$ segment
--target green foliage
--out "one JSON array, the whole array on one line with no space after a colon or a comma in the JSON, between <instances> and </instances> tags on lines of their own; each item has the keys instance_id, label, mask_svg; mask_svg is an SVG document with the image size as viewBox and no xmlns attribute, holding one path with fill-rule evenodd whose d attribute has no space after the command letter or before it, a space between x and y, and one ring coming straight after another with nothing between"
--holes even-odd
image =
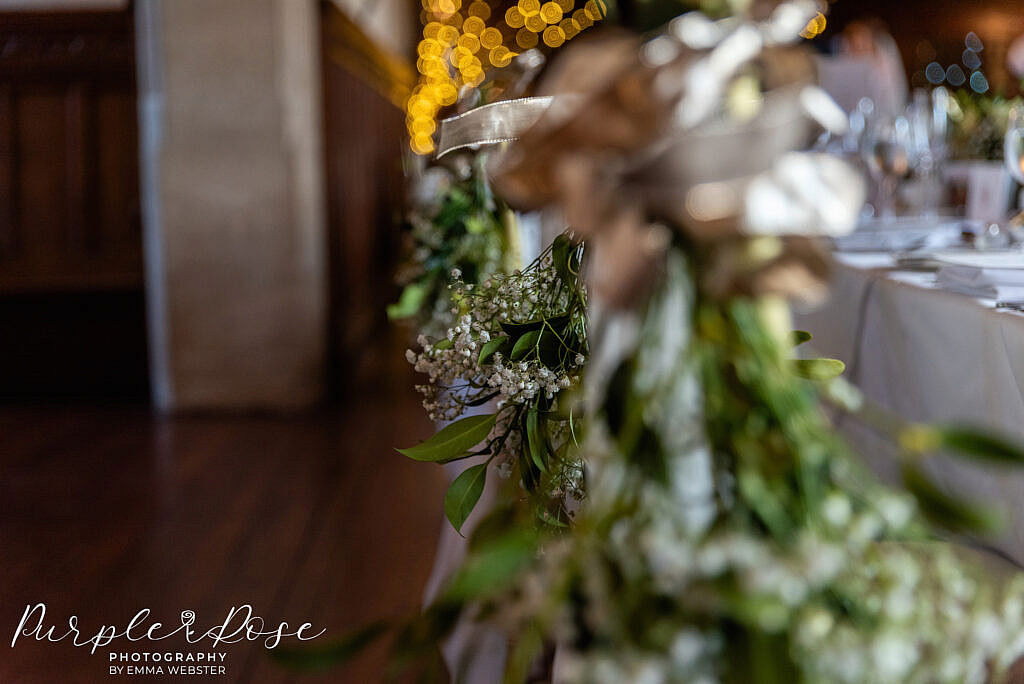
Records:
<instances>
[{"instance_id":1,"label":"green foliage","mask_svg":"<svg viewBox=\"0 0 1024 684\"><path fill-rule=\"evenodd\" d=\"M434 344L424 341L424 352L411 358L418 370L431 374L431 383L420 388L426 398L424 404L432 419L449 419L469 408L498 399L498 411L489 420L463 419L418 446L400 452L416 460L442 463L482 454L516 477L528 496L523 498L524 507L537 512L536 524L564 529L571 516L564 504L567 493L581 500L582 469L575 451L568 448L575 435L571 404L559 404L575 382L587 352L587 304L581 276L583 246L563 234L528 267L510 274L495 274L479 287L472 288L457 280L455 291L466 311L454 328ZM446 500L449 520L459 530L478 499L476 478L456 481ZM490 438L475 453L468 450L490 434Z\"/></svg>"},{"instance_id":2,"label":"green foliage","mask_svg":"<svg viewBox=\"0 0 1024 684\"><path fill-rule=\"evenodd\" d=\"M339 641L322 645L299 649L280 646L270 652L270 656L281 665L292 669L306 671L320 671L339 666L349 661L387 633L392 628L387 622L375 622L366 627L348 635Z\"/></svg>"},{"instance_id":3,"label":"green foliage","mask_svg":"<svg viewBox=\"0 0 1024 684\"><path fill-rule=\"evenodd\" d=\"M812 334L806 331L800 330L794 330L792 334L792 340L793 346L798 346L812 340Z\"/></svg>"},{"instance_id":4,"label":"green foliage","mask_svg":"<svg viewBox=\"0 0 1024 684\"><path fill-rule=\"evenodd\" d=\"M488 543L479 545L456 574L444 593L441 602L462 601L470 601L498 594L507 589L534 557L539 539L535 533L528 529L517 529Z\"/></svg>"},{"instance_id":5,"label":"green foliage","mask_svg":"<svg viewBox=\"0 0 1024 684\"><path fill-rule=\"evenodd\" d=\"M841 361L834 359L821 358L819 359L800 359L792 361L792 368L794 373L798 376L810 380L822 382L834 379L842 375L845 370L845 364Z\"/></svg>"},{"instance_id":6,"label":"green foliage","mask_svg":"<svg viewBox=\"0 0 1024 684\"><path fill-rule=\"evenodd\" d=\"M1024 451L1017 445L983 430L968 427L948 426L940 426L936 428L937 447L945 448L972 459L1002 465L1024 465Z\"/></svg>"},{"instance_id":7,"label":"green foliage","mask_svg":"<svg viewBox=\"0 0 1024 684\"><path fill-rule=\"evenodd\" d=\"M959 532L988 533L998 529L1001 524L1000 516L994 511L966 503L959 498L942 492L919 467L911 463L904 463L902 470L904 485L916 498L922 512L933 524L950 531Z\"/></svg>"},{"instance_id":8,"label":"green foliage","mask_svg":"<svg viewBox=\"0 0 1024 684\"><path fill-rule=\"evenodd\" d=\"M475 507L483 492L486 481L488 463L482 463L470 467L460 474L448 489L444 502L444 508L447 518L452 525L460 534L463 525Z\"/></svg>"},{"instance_id":9,"label":"green foliage","mask_svg":"<svg viewBox=\"0 0 1024 684\"><path fill-rule=\"evenodd\" d=\"M496 423L497 415L479 415L464 418L448 425L420 444L406 449L396 449L399 453L413 460L425 462L445 463L469 456L469 450L487 438Z\"/></svg>"},{"instance_id":10,"label":"green foliage","mask_svg":"<svg viewBox=\"0 0 1024 684\"><path fill-rule=\"evenodd\" d=\"M412 320L422 331L436 335L449 326L454 317L450 309L458 303L453 301L449 286L453 272L459 272L464 282L477 284L502 268L509 247L500 208L494 200L482 170L474 168L471 177L450 182L440 198L434 203L414 208L408 219L406 257L397 277L403 288L398 302L386 308L390 320ZM439 174L442 169L434 167L433 172Z\"/></svg>"},{"instance_id":11,"label":"green foliage","mask_svg":"<svg viewBox=\"0 0 1024 684\"><path fill-rule=\"evenodd\" d=\"M480 354L477 361L478 365L484 365L491 361L495 353L500 352L507 354L509 350L511 338L504 336L500 336L489 341L482 346Z\"/></svg>"},{"instance_id":12,"label":"green foliage","mask_svg":"<svg viewBox=\"0 0 1024 684\"><path fill-rule=\"evenodd\" d=\"M1006 133L1011 109L1024 103L1019 96L1011 99L998 95L985 94L981 95L966 89L961 89L956 92L951 104L950 116L952 123L952 131L950 143L951 154L954 159L1001 161L1004 155L1004 140Z\"/></svg>"},{"instance_id":13,"label":"green foliage","mask_svg":"<svg viewBox=\"0 0 1024 684\"><path fill-rule=\"evenodd\" d=\"M398 303L387 306L387 314L390 319L395 320L413 317L419 314L424 305L430 288L427 281L419 281L408 284L403 290Z\"/></svg>"}]
</instances>

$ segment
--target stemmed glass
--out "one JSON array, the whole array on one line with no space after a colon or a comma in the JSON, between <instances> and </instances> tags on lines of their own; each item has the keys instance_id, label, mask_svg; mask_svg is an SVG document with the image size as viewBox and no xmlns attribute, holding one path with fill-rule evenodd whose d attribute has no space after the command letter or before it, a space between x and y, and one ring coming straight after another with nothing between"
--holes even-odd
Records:
<instances>
[{"instance_id":1,"label":"stemmed glass","mask_svg":"<svg viewBox=\"0 0 1024 684\"><path fill-rule=\"evenodd\" d=\"M1024 105L1016 104L1009 111L1007 130L1004 142L1004 163L1011 176L1019 183L1024 185Z\"/></svg>"},{"instance_id":2,"label":"stemmed glass","mask_svg":"<svg viewBox=\"0 0 1024 684\"><path fill-rule=\"evenodd\" d=\"M949 92L939 86L930 94L922 89L915 91L913 101L907 108L907 118L911 127L911 136L913 143L914 171L920 180L923 193L923 214L927 217L936 217L941 185L939 177L939 170L947 155L948 149L948 106Z\"/></svg>"},{"instance_id":3,"label":"stemmed glass","mask_svg":"<svg viewBox=\"0 0 1024 684\"><path fill-rule=\"evenodd\" d=\"M894 197L900 181L906 178L911 172L914 148L910 123L905 117L880 115L869 125L865 135L863 151L869 172L879 185L878 201L879 207L878 215L885 219L891 219L894 215Z\"/></svg>"},{"instance_id":4,"label":"stemmed glass","mask_svg":"<svg viewBox=\"0 0 1024 684\"><path fill-rule=\"evenodd\" d=\"M1004 141L1004 161L1005 167L1015 181L1020 184L1024 185L1024 105L1017 103L1011 107L1008 117L1007 129ZM1007 236L1011 246L1020 245L1024 240L1024 210L1012 217L1007 227Z\"/></svg>"}]
</instances>

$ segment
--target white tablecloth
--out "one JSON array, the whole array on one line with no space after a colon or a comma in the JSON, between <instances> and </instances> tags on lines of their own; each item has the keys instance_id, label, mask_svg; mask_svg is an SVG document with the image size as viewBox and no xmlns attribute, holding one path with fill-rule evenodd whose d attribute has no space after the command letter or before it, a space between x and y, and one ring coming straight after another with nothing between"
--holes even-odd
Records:
<instances>
[{"instance_id":1,"label":"white tablecloth","mask_svg":"<svg viewBox=\"0 0 1024 684\"><path fill-rule=\"evenodd\" d=\"M935 289L932 274L891 271L892 257L875 254L837 255L830 302L813 313L796 313L795 325L814 334L813 352L844 360L848 365L847 378L862 389L868 397L910 420L978 425L992 429L1024 444L1024 315L995 309L992 300L980 300ZM947 491L1002 508L1008 522L1002 532L987 542L1020 563L1024 562L1024 469L999 469L939 456L929 463L929 471ZM870 466L891 482L896 472L892 446L847 418L841 425Z\"/></svg>"}]
</instances>

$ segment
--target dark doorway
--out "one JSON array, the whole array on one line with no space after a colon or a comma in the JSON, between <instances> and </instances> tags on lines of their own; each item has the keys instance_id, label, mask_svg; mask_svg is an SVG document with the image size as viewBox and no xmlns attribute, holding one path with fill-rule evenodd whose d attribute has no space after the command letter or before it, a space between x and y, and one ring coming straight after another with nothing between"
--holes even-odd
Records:
<instances>
[{"instance_id":1,"label":"dark doorway","mask_svg":"<svg viewBox=\"0 0 1024 684\"><path fill-rule=\"evenodd\" d=\"M121 10L89 12L0 12L0 400L89 398L145 401L148 391L139 186L133 11L130 3Z\"/></svg>"}]
</instances>

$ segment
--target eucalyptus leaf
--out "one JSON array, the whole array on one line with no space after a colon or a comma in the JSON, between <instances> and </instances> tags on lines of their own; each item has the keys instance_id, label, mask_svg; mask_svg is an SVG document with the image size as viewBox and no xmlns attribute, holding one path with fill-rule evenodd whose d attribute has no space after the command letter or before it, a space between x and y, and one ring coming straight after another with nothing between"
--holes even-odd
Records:
<instances>
[{"instance_id":1,"label":"eucalyptus leaf","mask_svg":"<svg viewBox=\"0 0 1024 684\"><path fill-rule=\"evenodd\" d=\"M997 512L965 502L940 490L919 467L911 463L905 463L902 470L905 487L916 499L923 514L935 524L954 532L992 532L1000 526L1001 520Z\"/></svg>"},{"instance_id":2,"label":"eucalyptus leaf","mask_svg":"<svg viewBox=\"0 0 1024 684\"><path fill-rule=\"evenodd\" d=\"M503 591L528 564L535 558L536 535L532 531L521 529L480 547L476 552L470 554L451 582L443 599L458 601L472 600Z\"/></svg>"},{"instance_id":3,"label":"eucalyptus leaf","mask_svg":"<svg viewBox=\"0 0 1024 684\"><path fill-rule=\"evenodd\" d=\"M1008 441L974 428L970 428L950 426L940 426L935 429L935 433L939 447L946 448L977 460L1000 464L1024 464L1024 451L1018 446Z\"/></svg>"},{"instance_id":4,"label":"eucalyptus leaf","mask_svg":"<svg viewBox=\"0 0 1024 684\"><path fill-rule=\"evenodd\" d=\"M514 361L520 360L534 350L538 343L542 333L542 330L534 330L526 333L517 340L510 354L510 359Z\"/></svg>"},{"instance_id":5,"label":"eucalyptus leaf","mask_svg":"<svg viewBox=\"0 0 1024 684\"><path fill-rule=\"evenodd\" d=\"M540 419L538 406L532 405L526 415L526 434L529 452L532 460L539 470L543 472L547 472L547 468L545 456L546 447L543 438L539 424Z\"/></svg>"},{"instance_id":6,"label":"eucalyptus leaf","mask_svg":"<svg viewBox=\"0 0 1024 684\"><path fill-rule=\"evenodd\" d=\"M508 346L510 342L510 338L505 336L500 336L492 339L483 345L478 360L478 365L482 365L488 362L495 353Z\"/></svg>"},{"instance_id":7,"label":"eucalyptus leaf","mask_svg":"<svg viewBox=\"0 0 1024 684\"><path fill-rule=\"evenodd\" d=\"M450 424L420 444L406 449L396 449L399 453L415 461L440 463L459 458L476 445L485 440L496 423L497 414L467 417Z\"/></svg>"},{"instance_id":8,"label":"eucalyptus leaf","mask_svg":"<svg viewBox=\"0 0 1024 684\"><path fill-rule=\"evenodd\" d=\"M473 510L482 495L486 479L487 463L482 463L468 468L458 476L449 488L444 501L444 507L447 518L454 528L461 534L461 528Z\"/></svg>"},{"instance_id":9,"label":"eucalyptus leaf","mask_svg":"<svg viewBox=\"0 0 1024 684\"><path fill-rule=\"evenodd\" d=\"M845 365L842 361L835 359L822 358L818 359L802 359L792 361L792 368L794 373L800 377L816 381L824 381L831 380L841 375L845 370Z\"/></svg>"}]
</instances>

